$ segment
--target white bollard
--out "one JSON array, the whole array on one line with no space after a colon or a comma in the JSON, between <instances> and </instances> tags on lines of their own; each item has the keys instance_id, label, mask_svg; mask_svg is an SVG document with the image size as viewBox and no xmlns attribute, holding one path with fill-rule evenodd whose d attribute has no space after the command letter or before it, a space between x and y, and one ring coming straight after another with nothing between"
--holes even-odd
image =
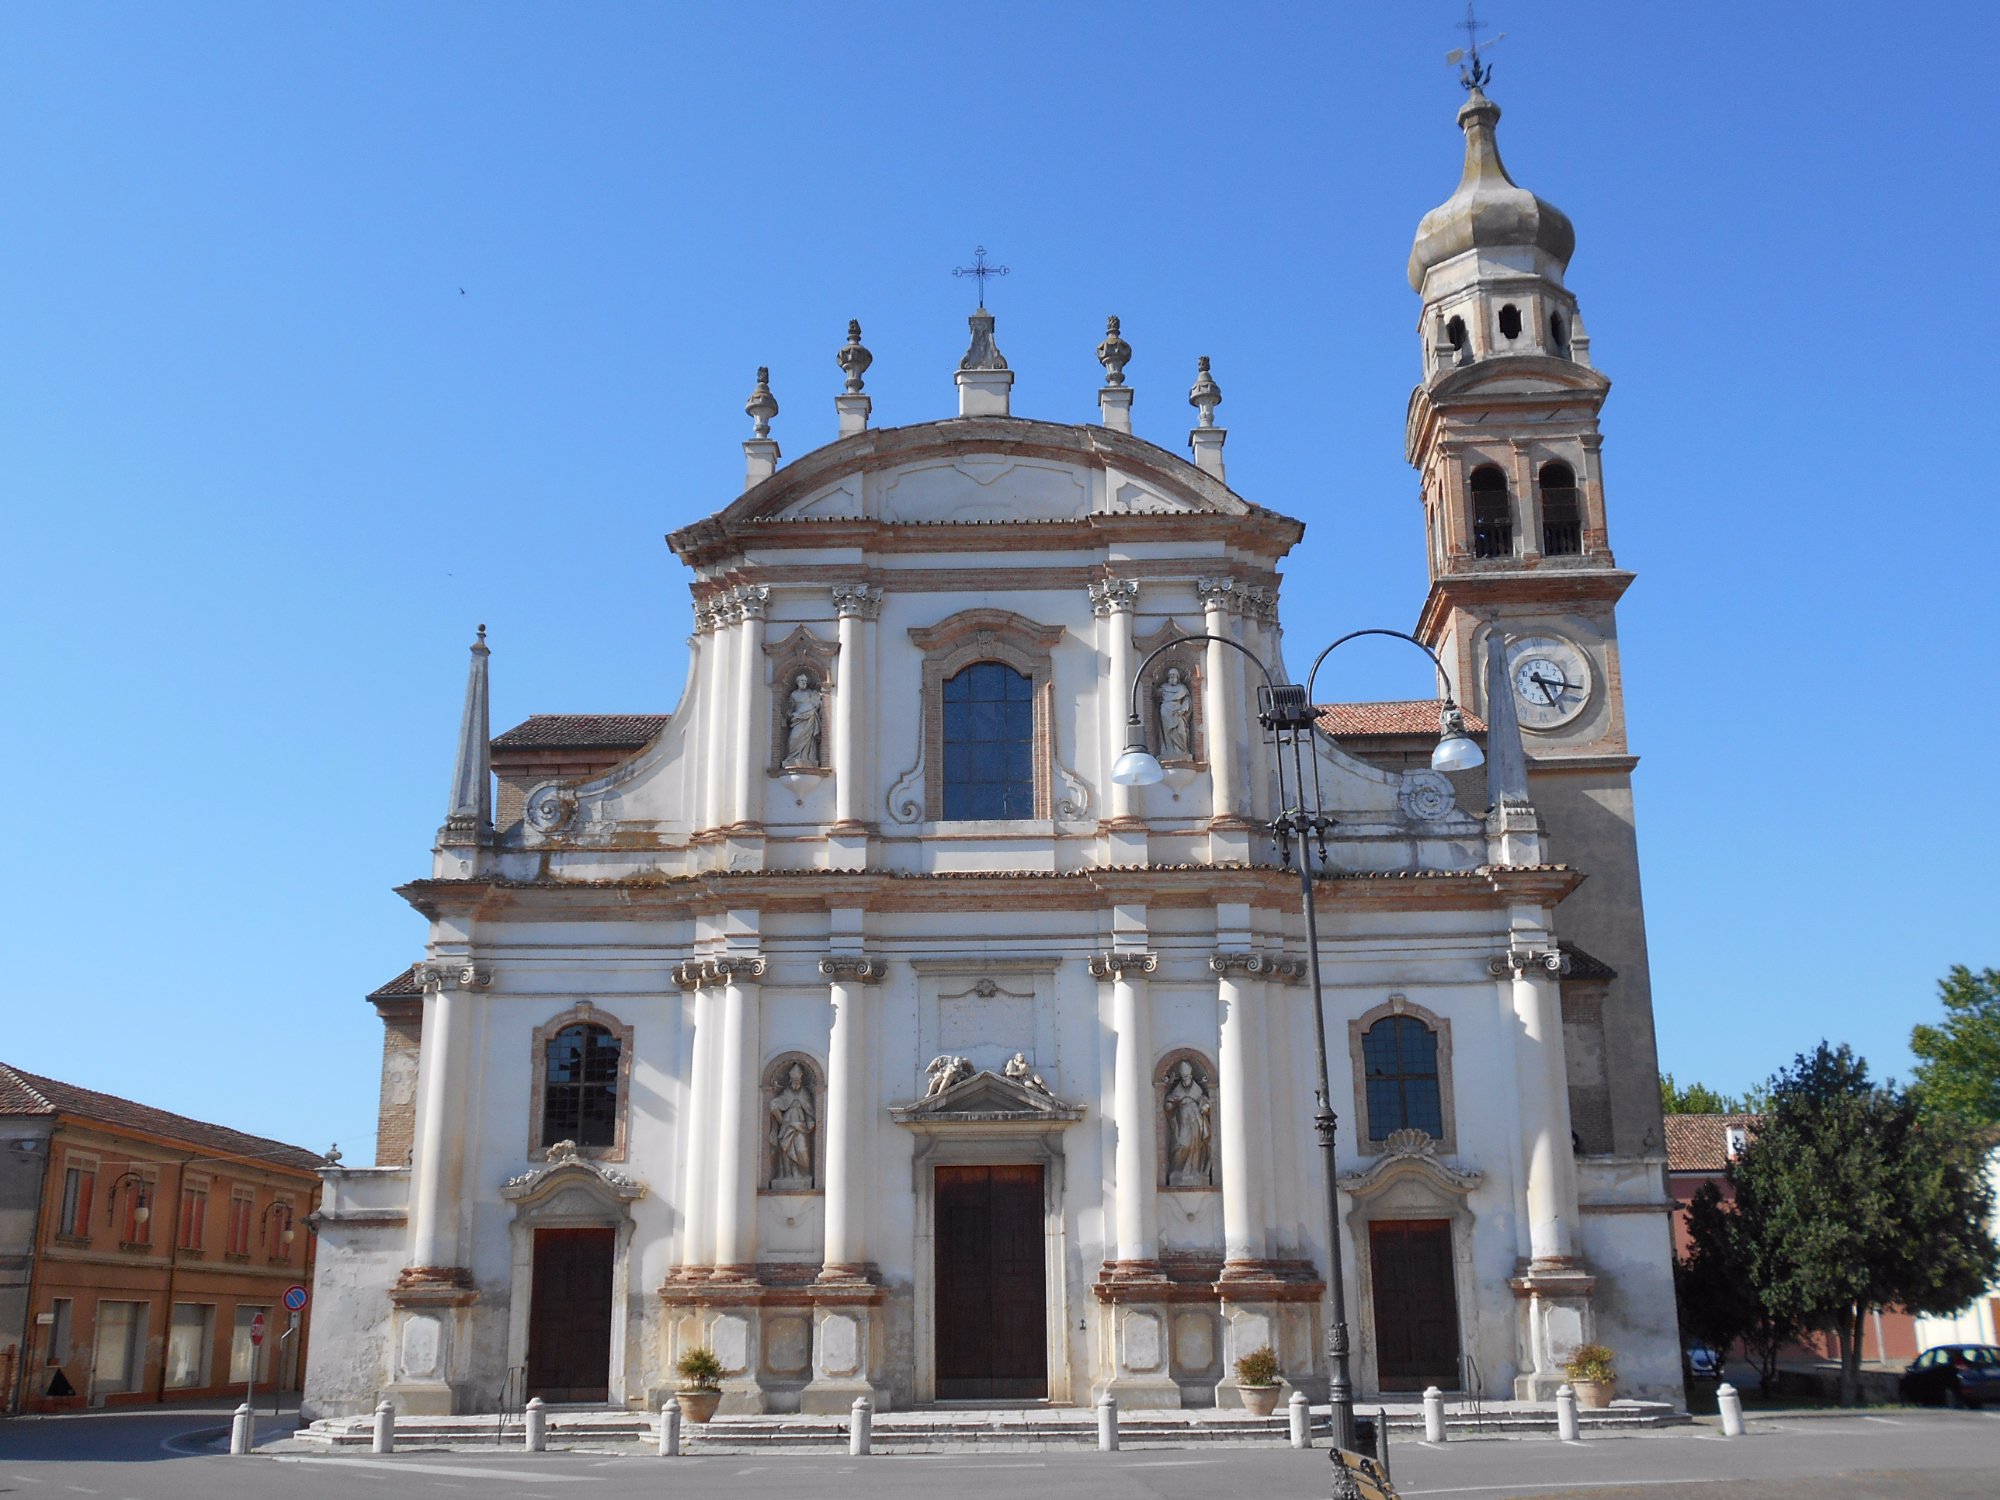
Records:
<instances>
[{"instance_id":1,"label":"white bollard","mask_svg":"<svg viewBox=\"0 0 2000 1500\"><path fill-rule=\"evenodd\" d=\"M1557 1390L1555 1401L1559 1441L1574 1442L1578 1440L1578 1419L1575 1392L1569 1384L1563 1384Z\"/></svg>"},{"instance_id":2,"label":"white bollard","mask_svg":"<svg viewBox=\"0 0 2000 1500\"><path fill-rule=\"evenodd\" d=\"M254 1436L254 1416L250 1404L246 1402L237 1408L232 1421L229 1452L233 1456L250 1454Z\"/></svg>"},{"instance_id":3,"label":"white bollard","mask_svg":"<svg viewBox=\"0 0 2000 1500\"><path fill-rule=\"evenodd\" d=\"M1426 1443L1440 1443L1446 1441L1446 1430L1443 1394L1439 1388L1433 1385L1423 1392L1423 1406Z\"/></svg>"},{"instance_id":4,"label":"white bollard","mask_svg":"<svg viewBox=\"0 0 2000 1500\"><path fill-rule=\"evenodd\" d=\"M1291 1446L1296 1449L1310 1448L1312 1444L1310 1418L1310 1409L1307 1397L1303 1391L1295 1389L1288 1404Z\"/></svg>"},{"instance_id":5,"label":"white bollard","mask_svg":"<svg viewBox=\"0 0 2000 1500\"><path fill-rule=\"evenodd\" d=\"M1726 1382L1719 1384L1717 1391L1718 1410L1721 1421L1722 1436L1732 1438L1744 1435L1745 1428L1740 1394L1733 1385Z\"/></svg>"},{"instance_id":6,"label":"white bollard","mask_svg":"<svg viewBox=\"0 0 2000 1500\"><path fill-rule=\"evenodd\" d=\"M1106 1393L1101 1399L1097 1408L1098 1428L1098 1449L1103 1452L1117 1451L1119 1447L1118 1418L1117 1402L1113 1395Z\"/></svg>"},{"instance_id":7,"label":"white bollard","mask_svg":"<svg viewBox=\"0 0 2000 1500\"><path fill-rule=\"evenodd\" d=\"M392 1401L385 1397L379 1403L374 1413L372 1452L376 1454L393 1454L395 1443L395 1408Z\"/></svg>"},{"instance_id":8,"label":"white bollard","mask_svg":"<svg viewBox=\"0 0 2000 1500\"><path fill-rule=\"evenodd\" d=\"M872 1437L872 1404L866 1396L856 1397L852 1405L849 1447L850 1456L866 1456L871 1453Z\"/></svg>"},{"instance_id":9,"label":"white bollard","mask_svg":"<svg viewBox=\"0 0 2000 1500\"><path fill-rule=\"evenodd\" d=\"M659 1425L658 1452L660 1457L681 1457L681 1436L682 1410L677 1399L670 1396L663 1406Z\"/></svg>"},{"instance_id":10,"label":"white bollard","mask_svg":"<svg viewBox=\"0 0 2000 1500\"><path fill-rule=\"evenodd\" d=\"M524 1413L524 1450L531 1452L542 1452L546 1450L546 1415L545 1404L541 1398L535 1397L527 1401Z\"/></svg>"}]
</instances>

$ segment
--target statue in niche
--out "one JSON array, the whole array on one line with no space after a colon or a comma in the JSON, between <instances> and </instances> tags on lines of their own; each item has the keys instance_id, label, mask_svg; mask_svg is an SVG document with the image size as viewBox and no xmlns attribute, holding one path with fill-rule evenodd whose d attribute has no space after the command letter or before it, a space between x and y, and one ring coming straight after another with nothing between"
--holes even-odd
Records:
<instances>
[{"instance_id":1,"label":"statue in niche","mask_svg":"<svg viewBox=\"0 0 2000 1500\"><path fill-rule=\"evenodd\" d=\"M1179 667L1170 667L1158 691L1158 709L1163 759L1191 759L1191 720L1192 708L1191 693Z\"/></svg>"},{"instance_id":2,"label":"statue in niche","mask_svg":"<svg viewBox=\"0 0 2000 1500\"><path fill-rule=\"evenodd\" d=\"M958 1083L972 1076L974 1070L969 1060L961 1056L939 1055L926 1067L927 1081L925 1098L936 1097Z\"/></svg>"},{"instance_id":3,"label":"statue in niche","mask_svg":"<svg viewBox=\"0 0 2000 1500\"><path fill-rule=\"evenodd\" d=\"M822 734L824 695L808 673L801 672L795 675L794 685L788 696L786 749L782 762L783 769L818 768L823 765Z\"/></svg>"},{"instance_id":4,"label":"statue in niche","mask_svg":"<svg viewBox=\"0 0 2000 1500\"><path fill-rule=\"evenodd\" d=\"M1168 1160L1167 1183L1168 1188L1205 1188L1213 1185L1212 1133L1212 1095L1190 1060L1182 1059L1170 1073L1164 1102L1168 1131Z\"/></svg>"},{"instance_id":5,"label":"statue in niche","mask_svg":"<svg viewBox=\"0 0 2000 1500\"><path fill-rule=\"evenodd\" d=\"M776 1190L809 1190L813 1184L813 1151L816 1120L812 1097L803 1066L793 1062L768 1104L773 1165L770 1186Z\"/></svg>"}]
</instances>

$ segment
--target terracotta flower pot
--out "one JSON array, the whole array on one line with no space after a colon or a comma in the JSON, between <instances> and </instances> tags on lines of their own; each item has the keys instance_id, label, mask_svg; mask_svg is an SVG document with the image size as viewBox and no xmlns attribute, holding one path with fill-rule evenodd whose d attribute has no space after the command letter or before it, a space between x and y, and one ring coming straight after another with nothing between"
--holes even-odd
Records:
<instances>
[{"instance_id":1,"label":"terracotta flower pot","mask_svg":"<svg viewBox=\"0 0 2000 1500\"><path fill-rule=\"evenodd\" d=\"M694 1389L682 1388L674 1394L679 1403L685 1420L696 1423L707 1423L714 1415L722 1393L719 1389Z\"/></svg>"},{"instance_id":2,"label":"terracotta flower pot","mask_svg":"<svg viewBox=\"0 0 2000 1500\"><path fill-rule=\"evenodd\" d=\"M1268 1417L1273 1415L1282 1389L1280 1385L1258 1386L1245 1385L1239 1382L1238 1389L1244 1409L1256 1417Z\"/></svg>"},{"instance_id":3,"label":"terracotta flower pot","mask_svg":"<svg viewBox=\"0 0 2000 1500\"><path fill-rule=\"evenodd\" d=\"M1589 1380L1573 1380L1571 1384L1580 1409L1601 1410L1609 1407L1615 1395L1615 1382L1610 1380L1593 1381Z\"/></svg>"}]
</instances>

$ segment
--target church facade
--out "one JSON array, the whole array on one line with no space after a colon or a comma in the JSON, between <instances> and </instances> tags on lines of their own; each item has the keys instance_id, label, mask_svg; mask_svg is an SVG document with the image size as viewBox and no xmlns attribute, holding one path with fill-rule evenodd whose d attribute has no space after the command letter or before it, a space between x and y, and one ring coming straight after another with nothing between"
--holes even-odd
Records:
<instances>
[{"instance_id":1,"label":"church facade","mask_svg":"<svg viewBox=\"0 0 2000 1500\"><path fill-rule=\"evenodd\" d=\"M671 715L540 716L490 737L485 633L474 647L451 804L428 874L401 889L431 925L424 959L371 996L385 1031L379 1164L326 1170L307 1414L358 1413L386 1393L408 1412L486 1412L525 1398L656 1406L689 1347L719 1356L726 1412L1026 1399L1152 1407L1234 1404L1234 1359L1269 1344L1288 1383L1326 1397L1329 1222L1312 1127L1317 1081L1300 890L1268 836L1281 794L1258 706L1259 662L1282 683L1281 568L1305 527L1228 487L1218 385L1202 360L1187 458L1133 436L1120 330L1106 333L1098 421L1076 425L1016 415L994 318L981 307L956 378L957 415L901 428L874 428L859 327L838 352L837 441L782 465L760 371L742 494L669 538L692 580L691 670ZM1361 1397L1438 1387L1487 1398L1549 1396L1577 1343L1610 1344L1627 1394L1679 1399L1669 1220L1614 608L1630 579L1610 554L1596 422L1606 390L1563 275L1574 240L1566 218L1509 180L1494 143L1498 108L1471 92L1462 184L1421 226L1409 270L1423 308L1407 450L1422 479L1433 586L1415 627L1488 742L1485 770L1433 772L1436 704L1327 705L1309 753L1332 831L1316 893L1354 1381ZM1134 706L1163 778L1139 787L1112 780Z\"/></svg>"}]
</instances>

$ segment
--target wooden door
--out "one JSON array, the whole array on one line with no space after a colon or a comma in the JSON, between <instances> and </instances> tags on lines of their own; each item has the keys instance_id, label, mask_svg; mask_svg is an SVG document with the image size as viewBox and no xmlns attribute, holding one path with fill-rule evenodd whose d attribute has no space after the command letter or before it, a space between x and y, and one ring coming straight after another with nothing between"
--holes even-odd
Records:
<instances>
[{"instance_id":1,"label":"wooden door","mask_svg":"<svg viewBox=\"0 0 2000 1500\"><path fill-rule=\"evenodd\" d=\"M1383 1391L1420 1390L1434 1383L1444 1389L1460 1389L1458 1322L1449 1220L1421 1221L1377 1221L1370 1225L1374 1328L1379 1384Z\"/></svg>"},{"instance_id":2,"label":"wooden door","mask_svg":"<svg viewBox=\"0 0 2000 1500\"><path fill-rule=\"evenodd\" d=\"M939 1399L1033 1399L1047 1396L1045 1237L1042 1167L1037 1166L939 1167L935 1171L935 1250L937 1393Z\"/></svg>"},{"instance_id":3,"label":"wooden door","mask_svg":"<svg viewBox=\"0 0 2000 1500\"><path fill-rule=\"evenodd\" d=\"M534 1232L534 1259L525 1394L551 1402L602 1402L607 1400L612 1308L612 1272L616 1230L584 1228L580 1229L539 1229Z\"/></svg>"}]
</instances>

